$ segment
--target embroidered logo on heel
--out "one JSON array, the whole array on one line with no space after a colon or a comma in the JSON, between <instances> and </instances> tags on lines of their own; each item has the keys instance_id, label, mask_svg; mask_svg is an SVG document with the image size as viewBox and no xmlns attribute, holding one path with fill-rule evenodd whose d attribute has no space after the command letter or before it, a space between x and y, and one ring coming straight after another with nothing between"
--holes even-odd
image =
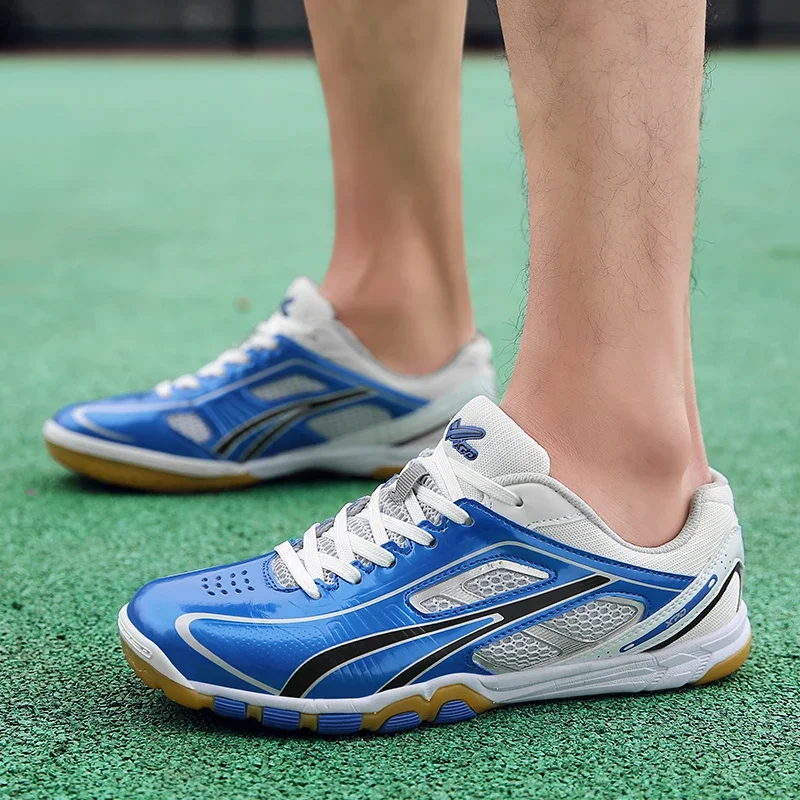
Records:
<instances>
[{"instance_id":1,"label":"embroidered logo on heel","mask_svg":"<svg viewBox=\"0 0 800 800\"><path fill-rule=\"evenodd\" d=\"M485 429L475 426L462 426L460 418L453 421L450 425L445 436L446 440L451 442L454 449L467 459L473 462L478 456L478 452L472 445L468 443L471 440L476 440L484 438L486 434Z\"/></svg>"}]
</instances>

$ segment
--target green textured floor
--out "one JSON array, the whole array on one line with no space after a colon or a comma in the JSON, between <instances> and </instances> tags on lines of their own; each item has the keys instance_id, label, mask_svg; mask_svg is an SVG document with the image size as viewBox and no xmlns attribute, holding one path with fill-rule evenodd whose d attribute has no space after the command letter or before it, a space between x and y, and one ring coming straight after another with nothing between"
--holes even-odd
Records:
<instances>
[{"instance_id":1,"label":"green textured floor","mask_svg":"<svg viewBox=\"0 0 800 800\"><path fill-rule=\"evenodd\" d=\"M48 459L40 438L40 423L62 403L146 387L201 365L271 312L291 278L301 272L320 278L331 243L331 191L323 109L313 66L305 61L0 61L0 739L0 798L436 798L790 798L800 794L798 742L798 588L800 577L800 56L722 55L712 67L706 114L695 306L697 372L706 436L713 463L730 476L738 495L748 550L746 593L754 628L754 653L738 675L716 686L661 695L544 703L486 714L473 722L393 737L334 740L280 736L179 708L139 684L121 657L115 628L116 611L142 583L156 576L249 556L296 534L371 487L366 482L290 482L225 496L153 497L103 491L72 477ZM479 324L493 340L504 380L513 357L525 259L520 163L507 72L499 58L469 61L465 70L465 145L468 248Z\"/></svg>"}]
</instances>

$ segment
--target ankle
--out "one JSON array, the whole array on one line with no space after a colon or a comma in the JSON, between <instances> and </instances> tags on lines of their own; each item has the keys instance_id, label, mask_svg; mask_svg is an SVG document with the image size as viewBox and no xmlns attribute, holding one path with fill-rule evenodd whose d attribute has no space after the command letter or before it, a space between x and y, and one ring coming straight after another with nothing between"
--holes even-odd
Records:
<instances>
[{"instance_id":1,"label":"ankle","mask_svg":"<svg viewBox=\"0 0 800 800\"><path fill-rule=\"evenodd\" d=\"M627 413L610 413L606 407L601 416L590 409L567 411L563 402L549 408L541 403L519 402L520 398L512 393L503 401L503 408L517 423L547 449L551 458L551 475L587 502L612 529L627 541L640 546L655 547L670 541L679 533L686 521L692 496L699 486L709 481L710 475L704 454L693 441L687 416L679 409L675 414L643 413L637 408Z\"/></svg>"},{"instance_id":2,"label":"ankle","mask_svg":"<svg viewBox=\"0 0 800 800\"><path fill-rule=\"evenodd\" d=\"M386 366L401 373L415 375L428 374L448 364L465 344L474 337L475 330L465 268L444 270L430 265L427 261L419 258L402 263L393 259L379 263L353 259L341 266L333 263L321 286L322 293L332 304L340 321L347 326L372 354Z\"/></svg>"}]
</instances>

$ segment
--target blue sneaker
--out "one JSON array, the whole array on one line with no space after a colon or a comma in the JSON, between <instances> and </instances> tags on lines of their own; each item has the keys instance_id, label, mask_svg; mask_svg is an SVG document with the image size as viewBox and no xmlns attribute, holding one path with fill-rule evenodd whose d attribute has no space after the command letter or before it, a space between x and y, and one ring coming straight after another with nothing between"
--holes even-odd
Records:
<instances>
[{"instance_id":1,"label":"blue sneaker","mask_svg":"<svg viewBox=\"0 0 800 800\"><path fill-rule=\"evenodd\" d=\"M74 471L104 482L153 491L215 490L246 485L312 468L358 476L388 478L424 448L434 445L452 413L477 392L497 392L489 341L480 335L465 346L450 364L429 376L403 376L381 365L340 321L312 281L304 278L294 281L278 312L260 325L240 347L227 351L196 373L160 383L152 391L68 406L44 424L43 435L53 458Z\"/></svg>"},{"instance_id":2,"label":"blue sneaker","mask_svg":"<svg viewBox=\"0 0 800 800\"><path fill-rule=\"evenodd\" d=\"M684 530L671 542L655 549L634 546L621 539L575 494L549 476L549 455L487 398L476 398L459 413L436 448L412 460L398 476L272 553L241 562L156 580L140 590L118 616L125 657L144 682L186 707L212 709L225 717L254 718L267 727L335 734L363 730L397 732L420 724L462 721L498 705L581 695L659 690L712 681L734 672L749 654L750 626L741 594L743 562L742 539L730 488L722 475L696 492Z\"/></svg>"}]
</instances>

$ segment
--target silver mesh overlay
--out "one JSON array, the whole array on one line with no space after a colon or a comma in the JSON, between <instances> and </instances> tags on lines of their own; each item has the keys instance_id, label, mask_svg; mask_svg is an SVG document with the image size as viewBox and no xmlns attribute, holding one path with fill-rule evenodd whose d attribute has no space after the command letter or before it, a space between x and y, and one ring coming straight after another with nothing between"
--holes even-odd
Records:
<instances>
[{"instance_id":1,"label":"silver mesh overlay","mask_svg":"<svg viewBox=\"0 0 800 800\"><path fill-rule=\"evenodd\" d=\"M282 558L276 557L272 562L273 573L276 580L282 587L287 588L298 585L294 581Z\"/></svg>"},{"instance_id":2,"label":"silver mesh overlay","mask_svg":"<svg viewBox=\"0 0 800 800\"><path fill-rule=\"evenodd\" d=\"M385 409L373 404L365 404L360 404L322 414L307 421L306 425L317 433L329 439L357 432L385 422L392 417L391 413Z\"/></svg>"},{"instance_id":3,"label":"silver mesh overlay","mask_svg":"<svg viewBox=\"0 0 800 800\"><path fill-rule=\"evenodd\" d=\"M596 599L569 611L543 624L543 627L553 630L572 639L583 642L592 642L600 640L627 623L637 615L637 608L633 605L602 599Z\"/></svg>"},{"instance_id":4,"label":"silver mesh overlay","mask_svg":"<svg viewBox=\"0 0 800 800\"><path fill-rule=\"evenodd\" d=\"M470 593L484 599L496 596L515 589L537 582L540 578L504 567L498 567L469 580L463 582L463 588Z\"/></svg>"},{"instance_id":5,"label":"silver mesh overlay","mask_svg":"<svg viewBox=\"0 0 800 800\"><path fill-rule=\"evenodd\" d=\"M560 654L560 649L530 633L526 630L514 633L480 649L473 655L476 662L494 672L512 672L528 669L552 658Z\"/></svg>"},{"instance_id":6,"label":"silver mesh overlay","mask_svg":"<svg viewBox=\"0 0 800 800\"><path fill-rule=\"evenodd\" d=\"M505 559L496 560L473 567L461 573L411 595L410 602L416 609L429 613L434 613L472 604L487 599L496 597L520 588L534 584L548 577L548 573L534 567Z\"/></svg>"},{"instance_id":7,"label":"silver mesh overlay","mask_svg":"<svg viewBox=\"0 0 800 800\"><path fill-rule=\"evenodd\" d=\"M431 613L435 613L448 610L459 607L461 603L444 595L434 595L418 603L423 610Z\"/></svg>"},{"instance_id":8,"label":"silver mesh overlay","mask_svg":"<svg viewBox=\"0 0 800 800\"><path fill-rule=\"evenodd\" d=\"M295 375L259 385L254 388L249 389L250 393L263 400L275 400L296 395L320 391L327 388L325 384L308 376L302 375Z\"/></svg>"},{"instance_id":9,"label":"silver mesh overlay","mask_svg":"<svg viewBox=\"0 0 800 800\"><path fill-rule=\"evenodd\" d=\"M370 498L366 497L355 501L348 507L348 529L356 535L368 540L373 540L369 524L365 516L359 516ZM412 521L403 504L395 499L392 490L392 481L381 489L379 505L381 512L387 515L410 522ZM328 534L334 520L328 520L316 526L319 540L318 547L321 551L335 556L335 546L333 540ZM277 582L284 588L295 588L297 585L280 557L276 557L272 563L273 573ZM422 502L420 507L428 520L435 524L440 522L441 516L434 510ZM389 530L387 533L390 539L403 548L407 543L407 539ZM427 475L419 481L420 486L425 486L435 491L435 482ZM334 577L327 569L324 573L324 580L329 583ZM300 545L294 549L300 549Z\"/></svg>"},{"instance_id":10,"label":"silver mesh overlay","mask_svg":"<svg viewBox=\"0 0 800 800\"><path fill-rule=\"evenodd\" d=\"M202 444L210 439L213 434L207 425L197 414L188 412L172 414L167 418L167 422L170 427L182 435L198 444Z\"/></svg>"},{"instance_id":11,"label":"silver mesh overlay","mask_svg":"<svg viewBox=\"0 0 800 800\"><path fill-rule=\"evenodd\" d=\"M509 635L476 651L472 657L477 664L496 673L524 670L558 657L567 657L589 648L596 642L620 631L624 628L635 623L643 609L640 602L620 598L605 598L593 600L545 622L532 625L522 630Z\"/></svg>"}]
</instances>

